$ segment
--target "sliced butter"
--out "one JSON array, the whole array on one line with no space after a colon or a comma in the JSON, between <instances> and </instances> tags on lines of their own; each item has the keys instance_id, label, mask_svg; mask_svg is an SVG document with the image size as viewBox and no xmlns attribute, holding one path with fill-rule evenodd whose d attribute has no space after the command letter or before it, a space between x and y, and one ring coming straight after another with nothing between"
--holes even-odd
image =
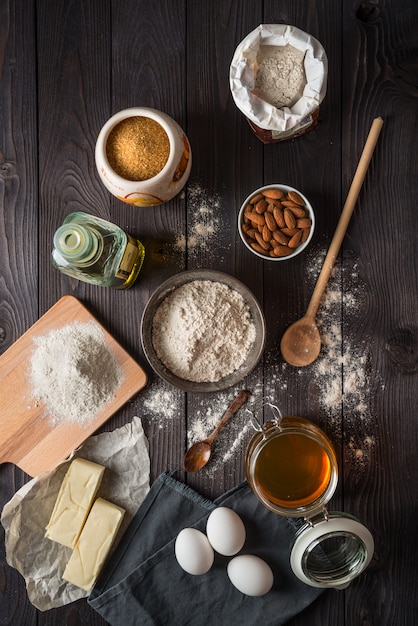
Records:
<instances>
[{"instance_id":1,"label":"sliced butter","mask_svg":"<svg viewBox=\"0 0 418 626\"><path fill-rule=\"evenodd\" d=\"M124 509L99 497L94 503L74 550L63 574L65 580L87 591L91 590L99 574L121 524L125 511Z\"/></svg>"},{"instance_id":2,"label":"sliced butter","mask_svg":"<svg viewBox=\"0 0 418 626\"><path fill-rule=\"evenodd\" d=\"M105 470L104 466L98 464L82 458L76 458L71 464L62 482L50 520L46 528L46 537L63 545L74 548L98 490Z\"/></svg>"}]
</instances>

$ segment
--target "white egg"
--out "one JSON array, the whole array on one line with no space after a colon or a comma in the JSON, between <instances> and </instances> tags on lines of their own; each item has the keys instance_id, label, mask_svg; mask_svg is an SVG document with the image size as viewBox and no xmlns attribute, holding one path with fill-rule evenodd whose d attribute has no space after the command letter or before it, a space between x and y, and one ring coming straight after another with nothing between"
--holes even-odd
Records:
<instances>
[{"instance_id":1,"label":"white egg","mask_svg":"<svg viewBox=\"0 0 418 626\"><path fill-rule=\"evenodd\" d=\"M246 536L245 526L238 514L232 509L225 507L218 507L210 514L207 521L206 532L210 543L217 552L225 556L230 556L235 554L240 551L244 544Z\"/></svg>"},{"instance_id":2,"label":"white egg","mask_svg":"<svg viewBox=\"0 0 418 626\"><path fill-rule=\"evenodd\" d=\"M228 564L227 568L227 572L231 582L240 592L249 596L261 596L269 592L273 584L274 580L273 572L267 563L262 559L253 555L239 555L231 560Z\"/></svg>"},{"instance_id":3,"label":"white egg","mask_svg":"<svg viewBox=\"0 0 418 626\"><path fill-rule=\"evenodd\" d=\"M193 528L184 528L178 535L175 542L175 556L180 566L187 572L194 575L201 575L206 573L212 566L214 559L214 551L205 534L198 530Z\"/></svg>"}]
</instances>

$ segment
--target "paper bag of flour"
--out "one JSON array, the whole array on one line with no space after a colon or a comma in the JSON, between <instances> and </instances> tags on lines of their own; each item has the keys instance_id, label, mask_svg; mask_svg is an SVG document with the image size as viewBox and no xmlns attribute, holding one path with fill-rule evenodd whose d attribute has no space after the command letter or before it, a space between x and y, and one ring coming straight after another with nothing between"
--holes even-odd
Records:
<instances>
[{"instance_id":1,"label":"paper bag of flour","mask_svg":"<svg viewBox=\"0 0 418 626\"><path fill-rule=\"evenodd\" d=\"M319 107L326 94L328 65L325 51L320 43L310 35L293 26L277 24L260 25L238 45L230 66L230 86L232 95L236 105L246 117L257 137L266 144L286 140L304 134L315 127L318 121Z\"/></svg>"}]
</instances>

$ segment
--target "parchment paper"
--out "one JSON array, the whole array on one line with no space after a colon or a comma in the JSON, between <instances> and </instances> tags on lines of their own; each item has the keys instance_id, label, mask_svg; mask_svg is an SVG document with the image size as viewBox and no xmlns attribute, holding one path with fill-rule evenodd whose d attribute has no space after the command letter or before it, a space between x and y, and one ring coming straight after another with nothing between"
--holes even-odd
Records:
<instances>
[{"instance_id":1,"label":"parchment paper","mask_svg":"<svg viewBox=\"0 0 418 626\"><path fill-rule=\"evenodd\" d=\"M262 24L248 35L238 46L233 57L230 68L230 89L236 105L247 118L263 129L283 132L293 128L319 107L326 93L328 67L327 56L322 46L314 37L293 26L277 24L264 25ZM304 66L307 83L303 91L303 95L291 108L287 107L277 108L262 99L253 92L255 85L255 64L260 45L282 46L289 45L305 53L304 60Z\"/></svg>"},{"instance_id":2,"label":"parchment paper","mask_svg":"<svg viewBox=\"0 0 418 626\"><path fill-rule=\"evenodd\" d=\"M63 580L62 574L71 555L71 549L45 538L45 527L49 521L58 492L71 460L67 460L52 471L43 473L23 486L3 508L1 522L5 530L6 559L9 565L17 569L25 579L29 600L39 610L44 611L70 603L89 594L85 591ZM72 458L79 456L104 465L106 469L98 495L124 508L126 512L117 540L120 539L149 490L149 462L148 443L143 430L140 418L134 417L132 422L112 432L90 437L74 454Z\"/></svg>"}]
</instances>

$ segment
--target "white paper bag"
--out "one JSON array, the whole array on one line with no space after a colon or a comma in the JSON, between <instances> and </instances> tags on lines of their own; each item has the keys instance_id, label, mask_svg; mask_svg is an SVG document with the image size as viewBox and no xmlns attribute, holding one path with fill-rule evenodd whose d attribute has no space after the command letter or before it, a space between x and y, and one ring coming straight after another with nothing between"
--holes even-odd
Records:
<instances>
[{"instance_id":1,"label":"white paper bag","mask_svg":"<svg viewBox=\"0 0 418 626\"><path fill-rule=\"evenodd\" d=\"M239 45L236 50L230 66L230 89L236 105L246 117L259 138L266 143L290 138L305 133L316 125L319 111L319 106L325 96L327 83L328 63L325 51L320 43L310 35L293 26L277 24L264 25L262 24L248 35ZM301 97L290 106L276 107L262 99L257 93L256 84L257 57L261 46L291 46L304 54L303 60L306 82Z\"/></svg>"}]
</instances>

